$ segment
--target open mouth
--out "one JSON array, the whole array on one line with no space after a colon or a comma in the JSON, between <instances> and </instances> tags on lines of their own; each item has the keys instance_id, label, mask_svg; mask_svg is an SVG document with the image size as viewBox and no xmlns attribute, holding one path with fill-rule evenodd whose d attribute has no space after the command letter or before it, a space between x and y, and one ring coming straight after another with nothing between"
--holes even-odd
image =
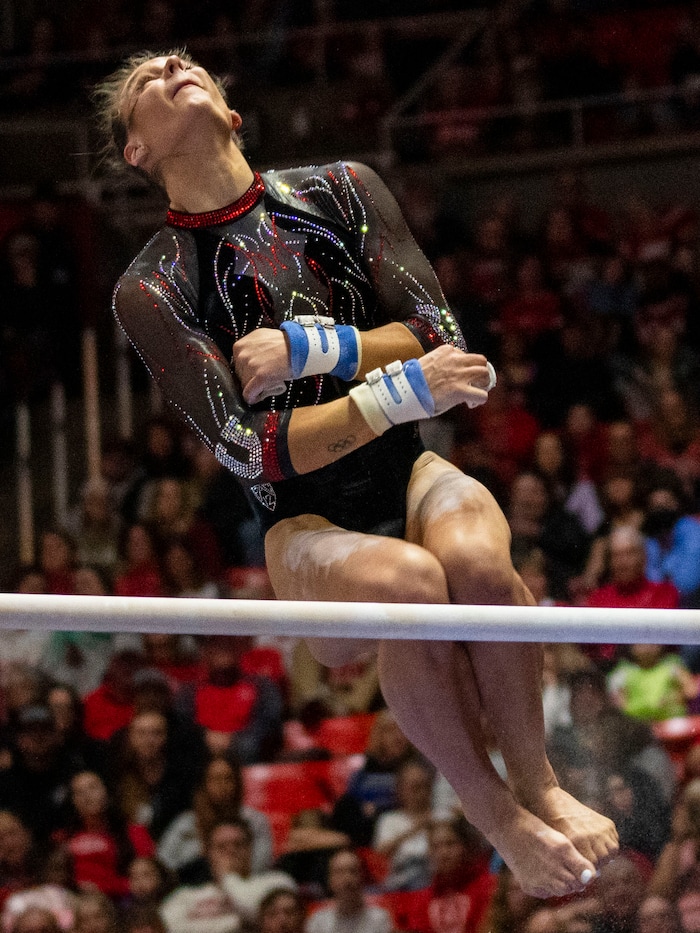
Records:
<instances>
[{"instance_id":1,"label":"open mouth","mask_svg":"<svg viewBox=\"0 0 700 933\"><path fill-rule=\"evenodd\" d=\"M184 88L189 86L200 87L200 85L193 81L187 81L180 84L176 89L172 97L174 97Z\"/></svg>"}]
</instances>

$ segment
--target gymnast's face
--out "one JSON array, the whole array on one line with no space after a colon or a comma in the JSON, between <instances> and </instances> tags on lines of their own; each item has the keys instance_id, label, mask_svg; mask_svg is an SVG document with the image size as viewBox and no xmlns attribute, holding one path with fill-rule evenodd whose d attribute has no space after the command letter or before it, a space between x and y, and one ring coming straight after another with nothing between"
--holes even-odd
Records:
<instances>
[{"instance_id":1,"label":"gymnast's face","mask_svg":"<svg viewBox=\"0 0 700 933\"><path fill-rule=\"evenodd\" d=\"M151 59L138 66L126 81L121 95L120 110L129 133L124 151L126 161L151 173L159 173L177 158L195 154L202 151L210 152L213 140L227 141L242 123L239 114L229 108L216 83L204 68L192 63L187 59L175 54Z\"/></svg>"}]
</instances>

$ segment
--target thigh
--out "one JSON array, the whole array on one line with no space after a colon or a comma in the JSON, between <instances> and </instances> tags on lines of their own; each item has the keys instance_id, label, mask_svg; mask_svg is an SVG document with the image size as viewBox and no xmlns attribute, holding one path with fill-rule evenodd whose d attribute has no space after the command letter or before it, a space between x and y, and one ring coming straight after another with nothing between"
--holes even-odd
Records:
<instances>
[{"instance_id":1,"label":"thigh","mask_svg":"<svg viewBox=\"0 0 700 933\"><path fill-rule=\"evenodd\" d=\"M446 582L438 561L423 548L400 539L346 530L319 516L307 514L281 521L268 531L265 541L267 567L276 598L288 600L321 600L371 602L447 602ZM376 648L376 641L347 638L311 640L307 643L317 659L330 666L345 663L364 651Z\"/></svg>"}]
</instances>

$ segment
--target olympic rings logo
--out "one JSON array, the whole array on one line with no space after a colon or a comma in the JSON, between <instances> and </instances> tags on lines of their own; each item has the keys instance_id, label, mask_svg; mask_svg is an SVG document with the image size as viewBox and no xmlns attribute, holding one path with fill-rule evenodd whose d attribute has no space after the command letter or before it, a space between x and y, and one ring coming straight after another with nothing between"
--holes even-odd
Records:
<instances>
[{"instance_id":1,"label":"olympic rings logo","mask_svg":"<svg viewBox=\"0 0 700 933\"><path fill-rule=\"evenodd\" d=\"M328 446L328 451L334 453L341 453L356 443L356 436L352 434L329 445Z\"/></svg>"}]
</instances>

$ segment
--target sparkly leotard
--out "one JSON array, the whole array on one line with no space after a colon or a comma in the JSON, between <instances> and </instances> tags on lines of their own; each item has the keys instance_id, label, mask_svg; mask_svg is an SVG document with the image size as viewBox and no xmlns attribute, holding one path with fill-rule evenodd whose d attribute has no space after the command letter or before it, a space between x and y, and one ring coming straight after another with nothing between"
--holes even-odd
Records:
<instances>
[{"instance_id":1,"label":"sparkly leotard","mask_svg":"<svg viewBox=\"0 0 700 933\"><path fill-rule=\"evenodd\" d=\"M412 465L422 449L415 424L401 425L323 468L298 476L291 465L286 441L289 418L294 407L322 404L347 394L352 385L323 374L289 382L285 392L253 406L246 404L231 364L233 342L257 327L274 327L298 314L331 315L338 324L353 324L362 331L400 320L427 350L446 342L466 350L463 338L448 309L432 269L410 235L394 199L376 175L364 165L336 164L256 174L252 187L231 206L204 214L168 213L168 223L150 241L119 280L114 295L114 312L166 399L223 464L243 482L264 529L289 516L312 512L350 529L401 535L405 513L405 492Z\"/></svg>"}]
</instances>

